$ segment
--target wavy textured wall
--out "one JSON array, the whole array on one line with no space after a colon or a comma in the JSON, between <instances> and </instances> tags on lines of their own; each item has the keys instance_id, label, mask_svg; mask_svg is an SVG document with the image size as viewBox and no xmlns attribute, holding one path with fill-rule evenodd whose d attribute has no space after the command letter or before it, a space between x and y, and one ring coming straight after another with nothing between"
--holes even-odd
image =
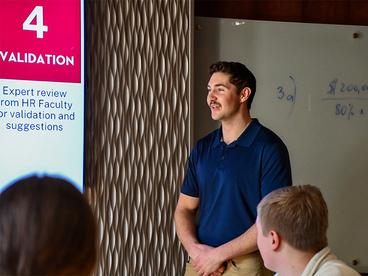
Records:
<instances>
[{"instance_id":1,"label":"wavy textured wall","mask_svg":"<svg viewBox=\"0 0 368 276\"><path fill-rule=\"evenodd\" d=\"M184 173L185 162L190 148L191 127L190 123L191 101L190 93L192 4L191 0L86 0L86 70L87 74L86 135L86 193L97 216L100 235L100 259L96 275L181 275L183 270L184 254L176 237L173 221L173 214Z\"/></svg>"}]
</instances>

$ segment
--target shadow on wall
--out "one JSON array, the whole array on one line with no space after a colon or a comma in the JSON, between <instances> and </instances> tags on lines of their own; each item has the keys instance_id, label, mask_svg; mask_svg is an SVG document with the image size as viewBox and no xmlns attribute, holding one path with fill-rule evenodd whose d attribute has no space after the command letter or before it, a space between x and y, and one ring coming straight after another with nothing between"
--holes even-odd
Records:
<instances>
[{"instance_id":1,"label":"shadow on wall","mask_svg":"<svg viewBox=\"0 0 368 276\"><path fill-rule=\"evenodd\" d=\"M194 107L194 114L193 118L194 128L194 143L211 131L218 127L218 123L212 120L210 116L210 111L207 105L206 99L207 95L207 83L209 75L209 66L218 60L213 60L213 57L219 57L219 45L218 41L220 24L216 21L211 27L212 30L211 35L206 35L210 33L209 31L203 32L201 31L204 26L200 25L195 17L194 53L194 91L193 95ZM201 42L206 40L206 44ZM206 47L206 45L211 45L211 47Z\"/></svg>"}]
</instances>

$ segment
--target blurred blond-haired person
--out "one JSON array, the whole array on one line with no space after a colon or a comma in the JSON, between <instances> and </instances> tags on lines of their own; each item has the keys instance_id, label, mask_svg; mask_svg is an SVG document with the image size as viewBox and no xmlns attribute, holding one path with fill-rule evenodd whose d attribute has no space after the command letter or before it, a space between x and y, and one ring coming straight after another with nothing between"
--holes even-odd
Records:
<instances>
[{"instance_id":1,"label":"blurred blond-haired person","mask_svg":"<svg viewBox=\"0 0 368 276\"><path fill-rule=\"evenodd\" d=\"M359 276L360 274L338 259L331 251L328 245L326 232L328 227L328 211L326 203L320 191L317 187L310 185L304 185L281 188L272 192L262 199L257 208L258 215L256 223L257 229L257 244L266 267L271 270L276 272L280 276L294 276L298 275L305 276Z\"/></svg>"}]
</instances>

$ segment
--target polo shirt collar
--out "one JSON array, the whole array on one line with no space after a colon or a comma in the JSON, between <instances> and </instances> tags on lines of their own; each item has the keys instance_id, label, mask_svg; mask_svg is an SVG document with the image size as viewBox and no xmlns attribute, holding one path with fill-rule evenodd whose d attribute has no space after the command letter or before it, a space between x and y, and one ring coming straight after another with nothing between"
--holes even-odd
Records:
<instances>
[{"instance_id":1,"label":"polo shirt collar","mask_svg":"<svg viewBox=\"0 0 368 276\"><path fill-rule=\"evenodd\" d=\"M249 125L243 132L236 141L235 140L232 144L241 146L245 147L249 147L253 142L261 126L261 125L258 120L259 119L253 118L250 124ZM220 127L216 132L215 134L213 146L214 147L220 146L223 142L222 141L222 127Z\"/></svg>"},{"instance_id":2,"label":"polo shirt collar","mask_svg":"<svg viewBox=\"0 0 368 276\"><path fill-rule=\"evenodd\" d=\"M220 125L220 129L219 127L215 132L214 140L213 143L212 147L214 147L214 148L221 145L222 143L222 128Z\"/></svg>"}]
</instances>

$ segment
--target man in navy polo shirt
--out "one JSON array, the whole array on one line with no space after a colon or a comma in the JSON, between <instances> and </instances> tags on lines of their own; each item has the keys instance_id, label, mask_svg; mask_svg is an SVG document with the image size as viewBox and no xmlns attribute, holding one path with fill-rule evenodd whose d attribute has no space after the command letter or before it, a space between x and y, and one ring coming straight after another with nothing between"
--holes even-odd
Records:
<instances>
[{"instance_id":1,"label":"man in navy polo shirt","mask_svg":"<svg viewBox=\"0 0 368 276\"><path fill-rule=\"evenodd\" d=\"M182 244L188 253L190 260L187 265L185 275L269 275L271 273L265 269L256 244L256 230L255 223L257 215L256 210L257 205L264 196L275 189L292 184L289 155L286 147L279 137L270 130L261 125L257 119L252 119L249 112L256 89L256 79L246 66L237 62L218 62L210 66L210 78L208 84L207 102L210 109L212 119L221 121L221 127L199 140L191 152L188 162L188 167L175 212L175 219L177 234Z\"/></svg>"}]
</instances>

